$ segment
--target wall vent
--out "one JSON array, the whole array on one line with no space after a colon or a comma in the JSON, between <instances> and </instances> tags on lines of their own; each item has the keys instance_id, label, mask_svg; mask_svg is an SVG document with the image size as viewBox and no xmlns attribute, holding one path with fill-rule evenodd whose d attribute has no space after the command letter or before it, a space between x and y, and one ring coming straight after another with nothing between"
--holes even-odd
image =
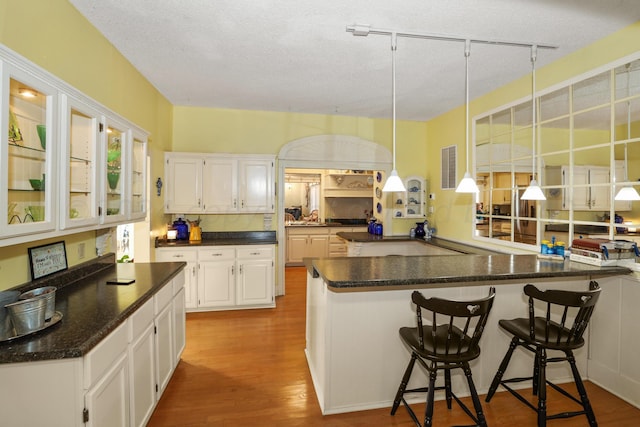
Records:
<instances>
[{"instance_id":1,"label":"wall vent","mask_svg":"<svg viewBox=\"0 0 640 427\"><path fill-rule=\"evenodd\" d=\"M441 153L441 189L456 189L457 150L457 146L454 145L442 148Z\"/></svg>"}]
</instances>

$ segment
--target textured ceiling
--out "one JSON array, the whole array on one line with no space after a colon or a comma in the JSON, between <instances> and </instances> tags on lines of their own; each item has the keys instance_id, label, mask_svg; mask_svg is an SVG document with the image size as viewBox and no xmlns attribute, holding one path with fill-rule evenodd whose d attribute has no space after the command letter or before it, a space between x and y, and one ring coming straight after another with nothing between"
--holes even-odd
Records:
<instances>
[{"instance_id":1,"label":"textured ceiling","mask_svg":"<svg viewBox=\"0 0 640 427\"><path fill-rule=\"evenodd\" d=\"M388 118L391 114L391 65L390 38L386 36L356 37L345 31L347 24L369 24L373 27L405 31L445 34L480 39L496 39L558 45L558 50L539 50L536 65L541 67L639 20L640 0L322 0L69 0L173 105L345 115ZM397 54L397 117L408 120L426 120L464 104L464 43L399 38ZM472 44L470 60L470 91L472 99L531 72L530 49Z\"/></svg>"}]
</instances>

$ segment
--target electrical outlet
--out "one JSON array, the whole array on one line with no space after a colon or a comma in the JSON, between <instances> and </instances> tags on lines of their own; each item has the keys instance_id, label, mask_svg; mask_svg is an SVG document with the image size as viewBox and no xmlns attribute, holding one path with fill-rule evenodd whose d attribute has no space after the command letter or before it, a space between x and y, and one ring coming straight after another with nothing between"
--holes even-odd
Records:
<instances>
[{"instance_id":1,"label":"electrical outlet","mask_svg":"<svg viewBox=\"0 0 640 427\"><path fill-rule=\"evenodd\" d=\"M435 210L433 206L429 206L429 208L428 209L430 214L434 213L434 209Z\"/></svg>"},{"instance_id":2,"label":"electrical outlet","mask_svg":"<svg viewBox=\"0 0 640 427\"><path fill-rule=\"evenodd\" d=\"M81 243L78 245L78 249L77 251L78 255L78 259L83 259L85 256L85 243Z\"/></svg>"},{"instance_id":3,"label":"electrical outlet","mask_svg":"<svg viewBox=\"0 0 640 427\"><path fill-rule=\"evenodd\" d=\"M429 195L429 199L434 200L436 199L436 194L434 193L430 193Z\"/></svg>"}]
</instances>

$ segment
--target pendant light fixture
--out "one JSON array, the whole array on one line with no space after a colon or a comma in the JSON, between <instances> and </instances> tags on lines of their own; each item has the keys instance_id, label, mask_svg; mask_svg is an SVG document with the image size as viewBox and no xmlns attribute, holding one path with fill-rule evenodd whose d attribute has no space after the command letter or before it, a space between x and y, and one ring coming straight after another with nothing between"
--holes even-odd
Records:
<instances>
[{"instance_id":1,"label":"pendant light fixture","mask_svg":"<svg viewBox=\"0 0 640 427\"><path fill-rule=\"evenodd\" d=\"M536 172L536 99L535 101L536 88L535 62L537 58L537 45L531 45L531 52L532 74L532 179L529 185L521 196L521 200L547 200L543 193L535 178Z\"/></svg>"},{"instance_id":2,"label":"pendant light fixture","mask_svg":"<svg viewBox=\"0 0 640 427\"><path fill-rule=\"evenodd\" d=\"M615 196L615 201L636 201L640 200L640 195L637 191L633 186L623 186L618 192ZM627 100L627 140L631 139L631 111L630 100ZM630 63L626 65L627 71L627 96L629 96L630 84L630 69L631 65ZM627 150L628 142L626 142L624 148L624 157L625 171L627 167ZM616 179L618 178L616 175Z\"/></svg>"},{"instance_id":3,"label":"pendant light fixture","mask_svg":"<svg viewBox=\"0 0 640 427\"><path fill-rule=\"evenodd\" d=\"M392 67L392 150L393 168L382 189L383 192L404 192L406 189L396 170L396 78L395 59L395 55L397 48L397 36L395 32L391 34Z\"/></svg>"},{"instance_id":4,"label":"pendant light fixture","mask_svg":"<svg viewBox=\"0 0 640 427\"><path fill-rule=\"evenodd\" d=\"M465 102L466 109L465 116L465 123L466 159L466 168L464 176L455 190L458 193L478 193L479 190L475 181L471 176L469 172L469 159L470 155L469 132L469 67L470 45L470 40L465 40L465 49L464 53L465 57L465 91L466 95Z\"/></svg>"}]
</instances>

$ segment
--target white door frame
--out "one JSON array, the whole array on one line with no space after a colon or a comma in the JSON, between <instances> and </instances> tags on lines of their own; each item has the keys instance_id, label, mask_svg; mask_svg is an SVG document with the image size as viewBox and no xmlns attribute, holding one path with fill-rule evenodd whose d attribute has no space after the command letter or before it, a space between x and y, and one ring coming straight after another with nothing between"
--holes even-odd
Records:
<instances>
[{"instance_id":1,"label":"white door frame","mask_svg":"<svg viewBox=\"0 0 640 427\"><path fill-rule=\"evenodd\" d=\"M278 210L275 216L277 226L278 246L278 253L276 295L285 295L284 277L286 257L285 251L286 245L286 236L283 218L284 200L284 185L285 169L289 168L306 169L350 169L390 171L392 166L392 155L389 149L374 142L357 137L344 135L320 135L298 139L290 142L283 146L278 154L277 197Z\"/></svg>"}]
</instances>

